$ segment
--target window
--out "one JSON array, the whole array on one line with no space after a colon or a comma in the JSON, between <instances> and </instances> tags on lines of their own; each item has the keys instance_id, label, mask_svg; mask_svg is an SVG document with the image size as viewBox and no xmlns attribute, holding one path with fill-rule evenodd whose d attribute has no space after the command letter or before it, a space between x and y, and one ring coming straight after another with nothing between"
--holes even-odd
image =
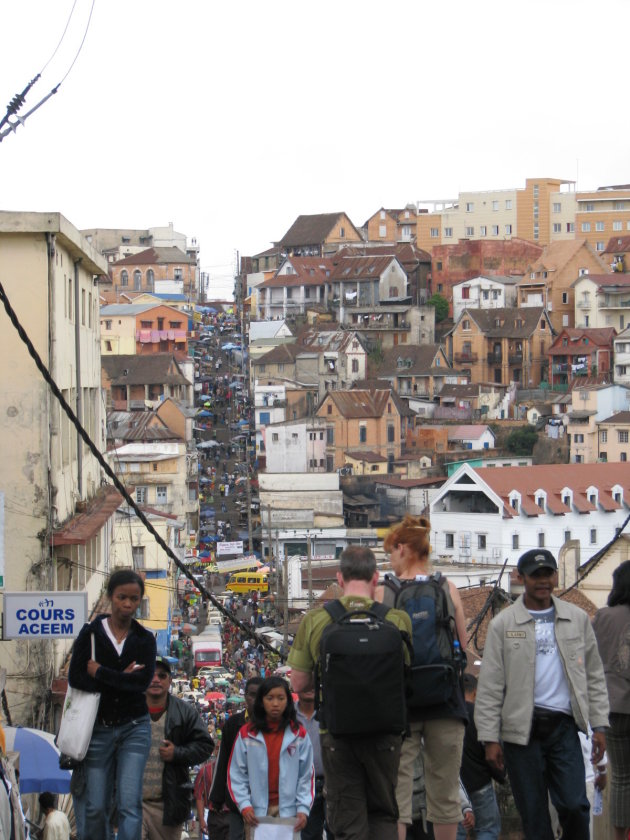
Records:
<instances>
[{"instance_id":1,"label":"window","mask_svg":"<svg viewBox=\"0 0 630 840\"><path fill-rule=\"evenodd\" d=\"M166 485L156 485L156 502L159 504L167 504L168 490Z\"/></svg>"},{"instance_id":2,"label":"window","mask_svg":"<svg viewBox=\"0 0 630 840\"><path fill-rule=\"evenodd\" d=\"M583 443L584 441L584 434L582 433L578 433L574 434L573 439L574 443Z\"/></svg>"},{"instance_id":3,"label":"window","mask_svg":"<svg viewBox=\"0 0 630 840\"><path fill-rule=\"evenodd\" d=\"M559 202L554 202L553 205L553 213L561 213L561 203Z\"/></svg>"},{"instance_id":4,"label":"window","mask_svg":"<svg viewBox=\"0 0 630 840\"><path fill-rule=\"evenodd\" d=\"M121 282L121 286L128 286L129 279L127 270L123 270L121 273L120 278Z\"/></svg>"},{"instance_id":5,"label":"window","mask_svg":"<svg viewBox=\"0 0 630 840\"><path fill-rule=\"evenodd\" d=\"M430 235L433 239L439 237L439 228L431 228L430 231Z\"/></svg>"},{"instance_id":6,"label":"window","mask_svg":"<svg viewBox=\"0 0 630 840\"><path fill-rule=\"evenodd\" d=\"M395 443L395 428L394 424L387 423L387 443Z\"/></svg>"},{"instance_id":7,"label":"window","mask_svg":"<svg viewBox=\"0 0 630 840\"><path fill-rule=\"evenodd\" d=\"M134 290L141 290L142 275L140 270L136 269L133 274L134 286Z\"/></svg>"},{"instance_id":8,"label":"window","mask_svg":"<svg viewBox=\"0 0 630 840\"><path fill-rule=\"evenodd\" d=\"M331 415L332 413L332 404L329 403L327 406L327 414Z\"/></svg>"},{"instance_id":9,"label":"window","mask_svg":"<svg viewBox=\"0 0 630 840\"><path fill-rule=\"evenodd\" d=\"M564 541L565 543L570 541L571 539L571 531L569 530L565 530L564 533Z\"/></svg>"},{"instance_id":10,"label":"window","mask_svg":"<svg viewBox=\"0 0 630 840\"><path fill-rule=\"evenodd\" d=\"M519 535L517 534L513 534L512 537L512 549L514 550L518 550L519 548Z\"/></svg>"},{"instance_id":11,"label":"window","mask_svg":"<svg viewBox=\"0 0 630 840\"><path fill-rule=\"evenodd\" d=\"M581 231L584 232L590 232L591 230L591 226L590 222L582 222L581 225Z\"/></svg>"},{"instance_id":12,"label":"window","mask_svg":"<svg viewBox=\"0 0 630 840\"><path fill-rule=\"evenodd\" d=\"M105 320L105 329L107 330L111 330L112 328L112 320Z\"/></svg>"},{"instance_id":13,"label":"window","mask_svg":"<svg viewBox=\"0 0 630 840\"><path fill-rule=\"evenodd\" d=\"M569 495L565 495L562 500L564 505L568 507L570 506L570 504L571 500Z\"/></svg>"},{"instance_id":14,"label":"window","mask_svg":"<svg viewBox=\"0 0 630 840\"><path fill-rule=\"evenodd\" d=\"M585 206L585 212L594 212L595 210L595 204L592 202L587 202Z\"/></svg>"},{"instance_id":15,"label":"window","mask_svg":"<svg viewBox=\"0 0 630 840\"><path fill-rule=\"evenodd\" d=\"M385 238L386 236L386 226L384 225L380 225L379 228L379 237L381 238Z\"/></svg>"},{"instance_id":16,"label":"window","mask_svg":"<svg viewBox=\"0 0 630 840\"><path fill-rule=\"evenodd\" d=\"M465 235L468 236L474 236L474 227L472 226L466 226L465 231Z\"/></svg>"},{"instance_id":17,"label":"window","mask_svg":"<svg viewBox=\"0 0 630 840\"><path fill-rule=\"evenodd\" d=\"M451 227L445 227L444 230L444 236L447 237L452 237L453 235L453 228Z\"/></svg>"},{"instance_id":18,"label":"window","mask_svg":"<svg viewBox=\"0 0 630 840\"><path fill-rule=\"evenodd\" d=\"M553 233L558 233L559 235L562 231L562 224L560 223L554 223L553 226Z\"/></svg>"},{"instance_id":19,"label":"window","mask_svg":"<svg viewBox=\"0 0 630 840\"><path fill-rule=\"evenodd\" d=\"M293 293L293 289L291 288L287 288L286 291L286 295L287 299L292 299Z\"/></svg>"},{"instance_id":20,"label":"window","mask_svg":"<svg viewBox=\"0 0 630 840\"><path fill-rule=\"evenodd\" d=\"M598 232L603 232L605 228L604 222L602 221L597 221L595 225L595 230Z\"/></svg>"},{"instance_id":21,"label":"window","mask_svg":"<svg viewBox=\"0 0 630 840\"><path fill-rule=\"evenodd\" d=\"M603 252L605 249L605 242L603 241L597 241L596 244L596 251L599 252Z\"/></svg>"},{"instance_id":22,"label":"window","mask_svg":"<svg viewBox=\"0 0 630 840\"><path fill-rule=\"evenodd\" d=\"M492 208L493 212L495 212L499 210L499 201L497 200L493 200L492 203Z\"/></svg>"},{"instance_id":23,"label":"window","mask_svg":"<svg viewBox=\"0 0 630 840\"><path fill-rule=\"evenodd\" d=\"M260 426L261 425L268 425L270 422L270 412L260 412L259 419Z\"/></svg>"},{"instance_id":24,"label":"window","mask_svg":"<svg viewBox=\"0 0 630 840\"><path fill-rule=\"evenodd\" d=\"M492 235L494 236L498 236L499 234L499 226L497 225L493 225L491 229L492 231Z\"/></svg>"},{"instance_id":25,"label":"window","mask_svg":"<svg viewBox=\"0 0 630 840\"><path fill-rule=\"evenodd\" d=\"M462 328L463 330L468 331L470 330L470 321L467 319L465 319L462 323Z\"/></svg>"},{"instance_id":26,"label":"window","mask_svg":"<svg viewBox=\"0 0 630 840\"><path fill-rule=\"evenodd\" d=\"M629 435L628 430L618 430L618 443L628 443Z\"/></svg>"},{"instance_id":27,"label":"window","mask_svg":"<svg viewBox=\"0 0 630 840\"><path fill-rule=\"evenodd\" d=\"M483 224L480 228L480 235L483 237L487 236L487 227L484 225Z\"/></svg>"},{"instance_id":28,"label":"window","mask_svg":"<svg viewBox=\"0 0 630 840\"><path fill-rule=\"evenodd\" d=\"M518 512L518 499L513 497L510 501L511 508L516 511Z\"/></svg>"},{"instance_id":29,"label":"window","mask_svg":"<svg viewBox=\"0 0 630 840\"><path fill-rule=\"evenodd\" d=\"M466 212L473 212L474 210L474 202L467 202L466 205Z\"/></svg>"},{"instance_id":30,"label":"window","mask_svg":"<svg viewBox=\"0 0 630 840\"><path fill-rule=\"evenodd\" d=\"M334 428L327 428L326 433L326 443L329 447L330 446L334 445Z\"/></svg>"},{"instance_id":31,"label":"window","mask_svg":"<svg viewBox=\"0 0 630 840\"><path fill-rule=\"evenodd\" d=\"M480 549L485 550L487 546L487 536L484 534L478 534L477 537L477 548Z\"/></svg>"},{"instance_id":32,"label":"window","mask_svg":"<svg viewBox=\"0 0 630 840\"><path fill-rule=\"evenodd\" d=\"M607 430L605 429L600 431L600 439L601 443L607 443Z\"/></svg>"},{"instance_id":33,"label":"window","mask_svg":"<svg viewBox=\"0 0 630 840\"><path fill-rule=\"evenodd\" d=\"M536 502L537 506L541 509L544 510L544 506L545 502L544 496L541 496L537 497Z\"/></svg>"},{"instance_id":34,"label":"window","mask_svg":"<svg viewBox=\"0 0 630 840\"><path fill-rule=\"evenodd\" d=\"M143 505L147 503L147 494L148 488L145 486L140 486L135 488L136 503L139 505Z\"/></svg>"},{"instance_id":35,"label":"window","mask_svg":"<svg viewBox=\"0 0 630 840\"><path fill-rule=\"evenodd\" d=\"M454 533L449 532L445 532L445 546L447 549L450 548L454 548Z\"/></svg>"},{"instance_id":36,"label":"window","mask_svg":"<svg viewBox=\"0 0 630 840\"><path fill-rule=\"evenodd\" d=\"M355 358L354 357L351 361L351 370L354 374L355 373L359 372L359 360Z\"/></svg>"},{"instance_id":37,"label":"window","mask_svg":"<svg viewBox=\"0 0 630 840\"><path fill-rule=\"evenodd\" d=\"M623 229L621 221L613 221L612 227L613 231L620 231Z\"/></svg>"},{"instance_id":38,"label":"window","mask_svg":"<svg viewBox=\"0 0 630 840\"><path fill-rule=\"evenodd\" d=\"M365 425L361 424L359 428L359 442L362 443L366 443L367 441L367 429Z\"/></svg>"},{"instance_id":39,"label":"window","mask_svg":"<svg viewBox=\"0 0 630 840\"><path fill-rule=\"evenodd\" d=\"M340 238L344 238L345 236L345 231L344 227L340 227L339 234Z\"/></svg>"},{"instance_id":40,"label":"window","mask_svg":"<svg viewBox=\"0 0 630 840\"><path fill-rule=\"evenodd\" d=\"M511 210L512 208L512 200L508 199L505 202L505 209L507 210Z\"/></svg>"},{"instance_id":41,"label":"window","mask_svg":"<svg viewBox=\"0 0 630 840\"><path fill-rule=\"evenodd\" d=\"M111 352L113 348L112 347L112 342L108 340L106 340L105 343L105 347L106 351L110 351Z\"/></svg>"},{"instance_id":42,"label":"window","mask_svg":"<svg viewBox=\"0 0 630 840\"><path fill-rule=\"evenodd\" d=\"M543 548L545 547L545 536L544 532L539 532L538 537L538 547Z\"/></svg>"},{"instance_id":43,"label":"window","mask_svg":"<svg viewBox=\"0 0 630 840\"><path fill-rule=\"evenodd\" d=\"M512 225L510 224L506 224L505 227L505 231L506 235L511 235L512 233Z\"/></svg>"},{"instance_id":44,"label":"window","mask_svg":"<svg viewBox=\"0 0 630 840\"><path fill-rule=\"evenodd\" d=\"M569 223L566 223L566 232L569 233L574 233L575 231L575 223L571 222L567 222Z\"/></svg>"},{"instance_id":45,"label":"window","mask_svg":"<svg viewBox=\"0 0 630 840\"><path fill-rule=\"evenodd\" d=\"M141 570L145 569L145 546L132 546L132 565L135 570Z\"/></svg>"},{"instance_id":46,"label":"window","mask_svg":"<svg viewBox=\"0 0 630 840\"><path fill-rule=\"evenodd\" d=\"M621 452L620 455L620 461L622 462L626 462L627 460L627 453L625 452Z\"/></svg>"},{"instance_id":47,"label":"window","mask_svg":"<svg viewBox=\"0 0 630 840\"><path fill-rule=\"evenodd\" d=\"M462 299L470 299L470 287L466 286L462 288Z\"/></svg>"},{"instance_id":48,"label":"window","mask_svg":"<svg viewBox=\"0 0 630 840\"><path fill-rule=\"evenodd\" d=\"M597 543L597 531L595 528L591 528L593 529L590 529L590 544L593 545Z\"/></svg>"}]
</instances>

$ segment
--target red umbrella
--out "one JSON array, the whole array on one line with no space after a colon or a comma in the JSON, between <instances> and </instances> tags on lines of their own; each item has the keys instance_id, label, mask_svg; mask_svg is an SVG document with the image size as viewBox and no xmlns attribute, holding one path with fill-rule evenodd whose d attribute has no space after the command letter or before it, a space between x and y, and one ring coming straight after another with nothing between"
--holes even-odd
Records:
<instances>
[{"instance_id":1,"label":"red umbrella","mask_svg":"<svg viewBox=\"0 0 630 840\"><path fill-rule=\"evenodd\" d=\"M208 701L225 701L226 697L225 693L214 691L210 691L205 694L205 699Z\"/></svg>"}]
</instances>

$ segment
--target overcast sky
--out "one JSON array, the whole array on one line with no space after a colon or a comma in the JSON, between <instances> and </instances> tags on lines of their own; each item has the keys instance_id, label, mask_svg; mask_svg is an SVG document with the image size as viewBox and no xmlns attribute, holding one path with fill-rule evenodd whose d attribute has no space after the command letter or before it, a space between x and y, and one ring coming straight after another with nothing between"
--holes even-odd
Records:
<instances>
[{"instance_id":1,"label":"overcast sky","mask_svg":"<svg viewBox=\"0 0 630 840\"><path fill-rule=\"evenodd\" d=\"M381 206L398 207L423 199L456 197L460 190L521 188L526 178L548 176L577 180L579 190L630 182L628 110L623 95L627 81L627 59L622 40L630 18L629 0L490 0L441 2L378 0L241 0L96 0L82 53L57 94L0 145L0 209L60 211L77 227L144 227L174 223L175 229L199 240L202 270L210 272L217 296L231 291L235 255L260 252L282 236L298 215L345 210L358 227ZM0 6L0 102L7 103L46 64L62 35L74 0L5 0ZM78 0L63 43L27 99L22 115L59 82L69 68L83 36L93 0Z\"/></svg>"}]
</instances>

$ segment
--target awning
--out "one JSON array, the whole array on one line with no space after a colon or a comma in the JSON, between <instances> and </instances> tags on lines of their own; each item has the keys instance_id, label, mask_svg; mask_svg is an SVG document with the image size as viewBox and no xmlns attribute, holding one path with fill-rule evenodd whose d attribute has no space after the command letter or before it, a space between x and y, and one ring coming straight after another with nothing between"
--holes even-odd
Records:
<instances>
[{"instance_id":1,"label":"awning","mask_svg":"<svg viewBox=\"0 0 630 840\"><path fill-rule=\"evenodd\" d=\"M101 489L91 501L87 503L86 511L78 513L60 529L53 532L51 542L52 546L67 545L84 545L98 533L107 521L115 512L120 505L123 499L120 493L113 486L108 486Z\"/></svg>"}]
</instances>

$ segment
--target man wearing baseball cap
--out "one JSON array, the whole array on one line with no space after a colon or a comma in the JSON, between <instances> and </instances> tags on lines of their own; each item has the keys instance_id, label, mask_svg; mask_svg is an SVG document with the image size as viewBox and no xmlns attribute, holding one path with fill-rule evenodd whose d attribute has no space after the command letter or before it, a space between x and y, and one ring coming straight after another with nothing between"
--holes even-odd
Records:
<instances>
[{"instance_id":1,"label":"man wearing baseball cap","mask_svg":"<svg viewBox=\"0 0 630 840\"><path fill-rule=\"evenodd\" d=\"M593 730L593 761L597 762L603 757L609 706L603 668L589 617L584 611L552 594L558 580L556 560L550 551L540 548L527 551L519 558L517 572L524 591L513 605L499 613L489 625L474 711L479 740L485 744L486 761L498 771L506 767L527 840L553 840L548 804L548 795L557 809L564 836L575 840L590 840L589 805L586 794L584 764L577 730L586 732L589 722Z\"/></svg>"}]
</instances>

